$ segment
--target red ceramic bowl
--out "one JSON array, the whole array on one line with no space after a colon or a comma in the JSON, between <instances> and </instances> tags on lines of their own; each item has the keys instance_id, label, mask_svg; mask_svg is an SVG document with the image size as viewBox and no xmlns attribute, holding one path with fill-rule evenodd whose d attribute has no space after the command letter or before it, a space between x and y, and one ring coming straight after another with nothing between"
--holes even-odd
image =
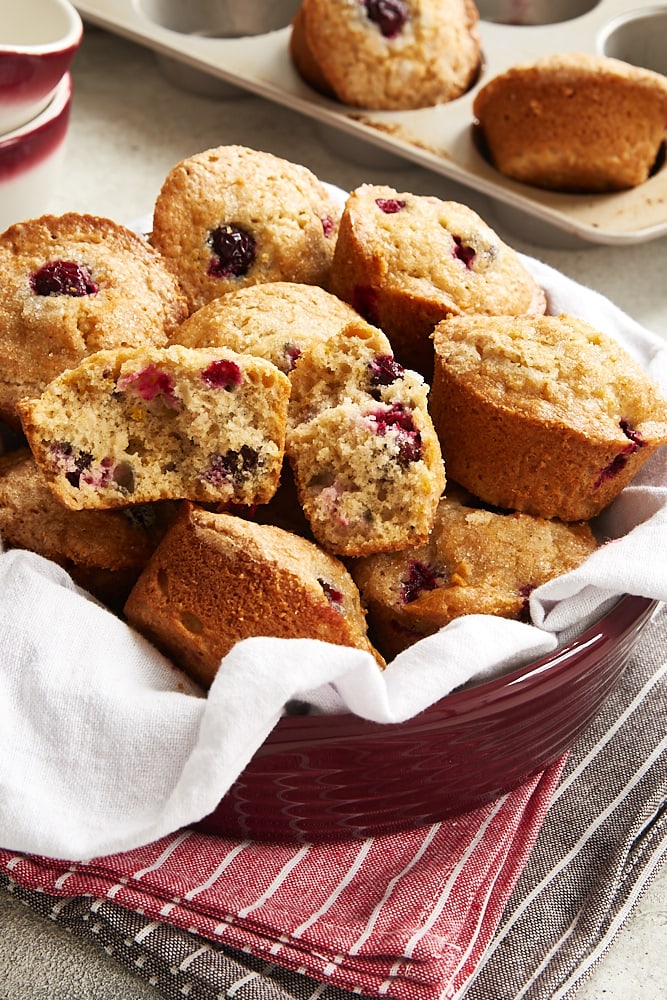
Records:
<instances>
[{"instance_id":1,"label":"red ceramic bowl","mask_svg":"<svg viewBox=\"0 0 667 1000\"><path fill-rule=\"evenodd\" d=\"M0 231L4 231L10 224L43 214L49 207L57 185L57 179L69 125L72 89L71 77L68 72L58 84L54 96L46 109L31 122L0 138Z\"/></svg>"},{"instance_id":2,"label":"red ceramic bowl","mask_svg":"<svg viewBox=\"0 0 667 1000\"><path fill-rule=\"evenodd\" d=\"M68 71L83 34L83 27L80 15L68 0L5 0L0 15L0 133L3 135L31 121L50 103L62 78Z\"/></svg>"},{"instance_id":3,"label":"red ceramic bowl","mask_svg":"<svg viewBox=\"0 0 667 1000\"><path fill-rule=\"evenodd\" d=\"M407 722L380 726L352 715L284 717L212 814L198 826L207 832L266 841L313 841L363 838L444 820L499 797L558 759L591 722L621 678L634 645L657 605L654 601L627 595L573 643L504 676L452 693Z\"/></svg>"}]
</instances>

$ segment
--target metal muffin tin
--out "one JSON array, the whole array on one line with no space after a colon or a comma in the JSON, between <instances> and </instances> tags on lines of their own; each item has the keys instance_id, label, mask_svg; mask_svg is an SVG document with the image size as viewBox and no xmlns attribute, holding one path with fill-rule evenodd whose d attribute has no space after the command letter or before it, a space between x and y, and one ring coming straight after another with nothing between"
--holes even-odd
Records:
<instances>
[{"instance_id":1,"label":"metal muffin tin","mask_svg":"<svg viewBox=\"0 0 667 1000\"><path fill-rule=\"evenodd\" d=\"M667 166L663 162L645 183L628 191L608 194L570 194L540 190L505 178L484 158L474 139L472 104L476 91L494 76L516 63L531 61L550 52L583 51L614 57L667 75L667 2L638 7L625 0L573 0L477 2L484 63L477 85L465 95L449 103L413 111L374 111L348 107L318 94L301 79L291 63L288 50L291 17L299 4L294 0L257 0L243 5L226 0L74 0L78 11L91 23L150 47L162 58L219 84L247 91L280 104L386 152L430 169L495 200L498 207L536 225L594 244L627 245L667 235Z\"/></svg>"}]
</instances>

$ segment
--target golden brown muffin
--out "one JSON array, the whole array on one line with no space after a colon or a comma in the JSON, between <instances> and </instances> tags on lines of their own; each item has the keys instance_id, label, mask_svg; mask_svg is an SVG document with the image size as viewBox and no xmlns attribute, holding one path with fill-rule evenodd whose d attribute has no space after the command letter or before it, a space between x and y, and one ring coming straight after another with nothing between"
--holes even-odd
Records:
<instances>
[{"instance_id":1,"label":"golden brown muffin","mask_svg":"<svg viewBox=\"0 0 667 1000\"><path fill-rule=\"evenodd\" d=\"M471 496L460 490L451 490L440 502L430 538L425 545L395 553L383 553L356 561L350 568L368 612L370 633L375 644L388 660L421 638L434 633L457 617L473 614L486 614L526 621L529 595L537 586L578 566L597 546L588 523L567 524L515 512L502 513L485 509Z\"/></svg>"},{"instance_id":2,"label":"golden brown muffin","mask_svg":"<svg viewBox=\"0 0 667 1000\"><path fill-rule=\"evenodd\" d=\"M290 53L297 70L310 85L348 105L389 110L420 108L450 101L467 91L478 74L481 59L480 40L477 32L478 10L471 0L303 0L292 25Z\"/></svg>"},{"instance_id":3,"label":"golden brown muffin","mask_svg":"<svg viewBox=\"0 0 667 1000\"><path fill-rule=\"evenodd\" d=\"M0 457L0 537L6 547L26 549L53 561L68 571L74 581L116 612L121 611L132 587L167 528L176 515L178 505L171 503L148 505L120 511L71 511L64 507L54 495L28 449L23 448Z\"/></svg>"},{"instance_id":4,"label":"golden brown muffin","mask_svg":"<svg viewBox=\"0 0 667 1000\"><path fill-rule=\"evenodd\" d=\"M154 206L152 240L185 290L191 313L215 298L241 287L267 281L292 281L326 286L341 210L325 187L309 169L263 151L232 145L207 150L178 163L166 177Z\"/></svg>"},{"instance_id":5,"label":"golden brown muffin","mask_svg":"<svg viewBox=\"0 0 667 1000\"><path fill-rule=\"evenodd\" d=\"M385 334L360 320L329 340L313 344L302 354L291 377L292 381L286 449L293 472L299 499L317 542L336 555L357 556L400 548L426 540L431 527L437 504L446 482L440 447L427 409L427 388L421 376L397 364Z\"/></svg>"},{"instance_id":6,"label":"golden brown muffin","mask_svg":"<svg viewBox=\"0 0 667 1000\"><path fill-rule=\"evenodd\" d=\"M59 216L47 215L11 226L0 237L0 399L0 417L15 428L19 427L15 406L19 398L38 395L51 379L97 350L119 346L165 345L170 332L187 316L187 305L178 284L156 251L145 240L113 221L88 215L69 213Z\"/></svg>"},{"instance_id":7,"label":"golden brown muffin","mask_svg":"<svg viewBox=\"0 0 667 1000\"><path fill-rule=\"evenodd\" d=\"M433 366L432 330L440 320L460 314L514 315L545 312L546 298L519 258L474 211L463 205L426 196L401 193L388 186L363 185L350 194L343 213L331 273L330 289L388 335L397 359L406 367L420 371L430 382Z\"/></svg>"},{"instance_id":8,"label":"golden brown muffin","mask_svg":"<svg viewBox=\"0 0 667 1000\"><path fill-rule=\"evenodd\" d=\"M318 286L288 282L267 282L245 287L217 298L192 314L173 334L172 341L189 347L224 346L241 353L254 354L264 357L286 374L292 370L305 346L313 340L323 340L335 335L345 326L359 318L351 306Z\"/></svg>"},{"instance_id":9,"label":"golden brown muffin","mask_svg":"<svg viewBox=\"0 0 667 1000\"><path fill-rule=\"evenodd\" d=\"M667 77L616 59L581 53L549 54L531 64L516 65L488 82L477 94L472 107L493 163L502 174L527 184L554 190L590 192L622 190L643 183L648 177L665 137L667 118Z\"/></svg>"},{"instance_id":10,"label":"golden brown muffin","mask_svg":"<svg viewBox=\"0 0 667 1000\"><path fill-rule=\"evenodd\" d=\"M222 659L236 642L248 637L313 638L339 645L354 646L372 653L384 665L367 640L365 617L356 587L342 563L306 540L274 526L254 524L223 513L212 513L185 503L181 516L160 544L134 588L124 608L129 622L205 687L210 686Z\"/></svg>"},{"instance_id":11,"label":"golden brown muffin","mask_svg":"<svg viewBox=\"0 0 667 1000\"><path fill-rule=\"evenodd\" d=\"M73 509L115 507L166 499L190 499L214 503L233 501L246 504L266 502L276 491L282 466L290 380L267 360L219 348L191 349L175 345L167 348L127 348L98 352L55 379L38 399L21 401L18 406L27 440L51 487L62 503Z\"/></svg>"},{"instance_id":12,"label":"golden brown muffin","mask_svg":"<svg viewBox=\"0 0 667 1000\"><path fill-rule=\"evenodd\" d=\"M634 359L615 340L576 318L564 315L556 317L461 317L441 323L435 330L436 366L431 398L431 411L450 477L487 503L565 521L589 520L605 508L667 439L667 402Z\"/></svg>"}]
</instances>

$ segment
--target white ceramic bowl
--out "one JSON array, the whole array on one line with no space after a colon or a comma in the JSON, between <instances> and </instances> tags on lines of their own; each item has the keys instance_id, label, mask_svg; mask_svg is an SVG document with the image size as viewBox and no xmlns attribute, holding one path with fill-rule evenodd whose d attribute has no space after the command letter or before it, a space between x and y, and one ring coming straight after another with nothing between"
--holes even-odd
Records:
<instances>
[{"instance_id":1,"label":"white ceramic bowl","mask_svg":"<svg viewBox=\"0 0 667 1000\"><path fill-rule=\"evenodd\" d=\"M3 0L0 15L0 136L31 121L49 105L62 78L68 71L83 34L83 27L80 15L68 0Z\"/></svg>"},{"instance_id":2,"label":"white ceramic bowl","mask_svg":"<svg viewBox=\"0 0 667 1000\"><path fill-rule=\"evenodd\" d=\"M72 86L70 73L66 73L61 79L49 104L39 115L26 125L0 136L0 231L4 231L10 224L40 215L48 210L57 182L57 175L63 152L69 124Z\"/></svg>"}]
</instances>

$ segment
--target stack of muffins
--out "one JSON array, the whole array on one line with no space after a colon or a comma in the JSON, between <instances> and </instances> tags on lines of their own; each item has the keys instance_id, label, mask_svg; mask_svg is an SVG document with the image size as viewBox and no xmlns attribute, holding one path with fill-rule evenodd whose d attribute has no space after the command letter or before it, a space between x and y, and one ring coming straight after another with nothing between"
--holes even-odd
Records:
<instances>
[{"instance_id":1,"label":"stack of muffins","mask_svg":"<svg viewBox=\"0 0 667 1000\"><path fill-rule=\"evenodd\" d=\"M0 264L7 279L0 291L0 418L5 426L6 454L0 458L0 536L6 545L31 549L65 566L74 578L207 687L231 645L248 636L309 637L370 651L379 665L460 615L482 613L527 620L530 592L542 583L580 564L598 545L591 523L667 439L667 404L639 367L610 337L571 316L546 316L546 297L518 256L478 215L464 205L365 184L341 202L306 169L264 152L228 145L188 158L170 171L155 202L152 234L147 241L109 220L71 214L26 221L0 235Z\"/></svg>"}]
</instances>

